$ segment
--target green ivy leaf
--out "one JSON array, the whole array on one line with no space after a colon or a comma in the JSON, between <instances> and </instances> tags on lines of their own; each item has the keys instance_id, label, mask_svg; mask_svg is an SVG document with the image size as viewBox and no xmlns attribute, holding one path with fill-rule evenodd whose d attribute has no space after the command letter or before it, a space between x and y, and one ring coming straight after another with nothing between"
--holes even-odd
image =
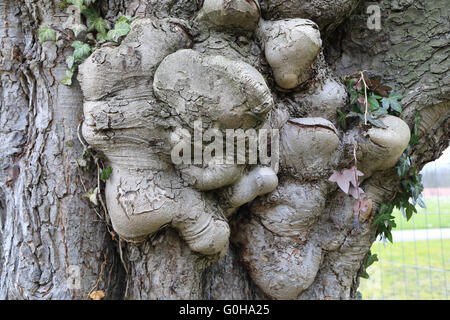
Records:
<instances>
[{"instance_id":1,"label":"green ivy leaf","mask_svg":"<svg viewBox=\"0 0 450 320\"><path fill-rule=\"evenodd\" d=\"M380 106L378 101L376 97L377 97L376 95L372 94L371 93L368 97L369 109L370 111L374 111L378 110Z\"/></svg>"},{"instance_id":2,"label":"green ivy leaf","mask_svg":"<svg viewBox=\"0 0 450 320\"><path fill-rule=\"evenodd\" d=\"M87 6L89 7L83 7L81 10L81 12L85 17L89 26L98 18L99 18L99 14L97 10L93 7L91 6Z\"/></svg>"},{"instance_id":3,"label":"green ivy leaf","mask_svg":"<svg viewBox=\"0 0 450 320\"><path fill-rule=\"evenodd\" d=\"M346 117L347 119L347 114L340 109L337 109L338 116L337 120L342 129L346 130L347 128Z\"/></svg>"},{"instance_id":4,"label":"green ivy leaf","mask_svg":"<svg viewBox=\"0 0 450 320\"><path fill-rule=\"evenodd\" d=\"M89 31L95 30L99 33L104 36L106 36L107 32L108 25L106 21L103 18L99 17L97 18L95 18L95 19L90 26L88 30Z\"/></svg>"},{"instance_id":5,"label":"green ivy leaf","mask_svg":"<svg viewBox=\"0 0 450 320\"><path fill-rule=\"evenodd\" d=\"M66 63L67 65L70 70L72 70L74 67L75 60L74 56L69 56L68 58L67 56Z\"/></svg>"},{"instance_id":6,"label":"green ivy leaf","mask_svg":"<svg viewBox=\"0 0 450 320\"><path fill-rule=\"evenodd\" d=\"M351 89L349 90L350 96L350 104L355 104L360 96L361 96L360 93L353 89Z\"/></svg>"},{"instance_id":7,"label":"green ivy leaf","mask_svg":"<svg viewBox=\"0 0 450 320\"><path fill-rule=\"evenodd\" d=\"M402 95L399 94L394 92L391 92L388 98L383 98L382 101L382 105L385 110L389 110L390 109L396 112L400 113L402 112L402 108L400 103L399 100L403 99Z\"/></svg>"},{"instance_id":8,"label":"green ivy leaf","mask_svg":"<svg viewBox=\"0 0 450 320\"><path fill-rule=\"evenodd\" d=\"M360 275L360 277L365 279L369 279L369 277L368 273L364 270L363 270Z\"/></svg>"},{"instance_id":9,"label":"green ivy leaf","mask_svg":"<svg viewBox=\"0 0 450 320\"><path fill-rule=\"evenodd\" d=\"M107 41L107 37L106 34L97 33L96 38L97 43L101 44L102 43L106 42Z\"/></svg>"},{"instance_id":10,"label":"green ivy leaf","mask_svg":"<svg viewBox=\"0 0 450 320\"><path fill-rule=\"evenodd\" d=\"M56 41L56 31L50 28L46 27L41 27L38 32L39 40L42 43L49 41Z\"/></svg>"},{"instance_id":11,"label":"green ivy leaf","mask_svg":"<svg viewBox=\"0 0 450 320\"><path fill-rule=\"evenodd\" d=\"M72 47L75 48L73 55L76 62L77 61L84 61L90 54L92 50L89 44L84 43L80 41L76 41L72 43Z\"/></svg>"},{"instance_id":12,"label":"green ivy leaf","mask_svg":"<svg viewBox=\"0 0 450 320\"><path fill-rule=\"evenodd\" d=\"M116 24L122 22L126 22L124 23L130 24L132 20L132 17L127 15L123 15L121 16L117 19Z\"/></svg>"},{"instance_id":13,"label":"green ivy leaf","mask_svg":"<svg viewBox=\"0 0 450 320\"><path fill-rule=\"evenodd\" d=\"M119 22L115 25L114 29L109 31L107 35L107 40L117 42L119 38L126 35L130 32L131 28L129 24L125 22Z\"/></svg>"},{"instance_id":14,"label":"green ivy leaf","mask_svg":"<svg viewBox=\"0 0 450 320\"><path fill-rule=\"evenodd\" d=\"M417 211L414 205L408 204L405 211L407 221L409 221L411 218L412 217L413 213L417 212Z\"/></svg>"},{"instance_id":15,"label":"green ivy leaf","mask_svg":"<svg viewBox=\"0 0 450 320\"><path fill-rule=\"evenodd\" d=\"M74 72L71 70L66 70L66 76L59 82L65 85L70 86L72 85L72 80Z\"/></svg>"},{"instance_id":16,"label":"green ivy leaf","mask_svg":"<svg viewBox=\"0 0 450 320\"><path fill-rule=\"evenodd\" d=\"M373 256L369 250L369 257L367 259L365 264L365 268L367 268L373 264L374 262L379 261L378 258L377 254L373 254Z\"/></svg>"},{"instance_id":17,"label":"green ivy leaf","mask_svg":"<svg viewBox=\"0 0 450 320\"><path fill-rule=\"evenodd\" d=\"M393 243L393 239L391 231L388 229L387 229L384 234L387 239L392 243Z\"/></svg>"},{"instance_id":18,"label":"green ivy leaf","mask_svg":"<svg viewBox=\"0 0 450 320\"><path fill-rule=\"evenodd\" d=\"M367 121L373 125L374 126L379 128L383 128L383 129L387 128L383 121L380 119L375 119L372 115L368 114L367 117ZM364 119L364 116L363 117Z\"/></svg>"},{"instance_id":19,"label":"green ivy leaf","mask_svg":"<svg viewBox=\"0 0 450 320\"><path fill-rule=\"evenodd\" d=\"M106 168L101 171L101 175L100 176L101 180L107 182L105 181L109 179L112 172L112 168L110 167L108 167Z\"/></svg>"},{"instance_id":20,"label":"green ivy leaf","mask_svg":"<svg viewBox=\"0 0 450 320\"><path fill-rule=\"evenodd\" d=\"M121 22L116 23L114 29L120 36L124 36L128 34L129 33L131 29L130 25L126 22L121 21Z\"/></svg>"}]
</instances>

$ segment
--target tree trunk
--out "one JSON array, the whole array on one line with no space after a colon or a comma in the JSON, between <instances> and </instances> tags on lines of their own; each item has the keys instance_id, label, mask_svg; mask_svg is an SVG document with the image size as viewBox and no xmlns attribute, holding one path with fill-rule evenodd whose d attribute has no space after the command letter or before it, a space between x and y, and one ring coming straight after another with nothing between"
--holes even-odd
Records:
<instances>
[{"instance_id":1,"label":"tree trunk","mask_svg":"<svg viewBox=\"0 0 450 320\"><path fill-rule=\"evenodd\" d=\"M84 149L77 136L88 104L103 102L94 97L100 90L93 84L89 90L86 79L102 71L88 69L90 60L80 67L81 86L76 79L70 88L58 82L65 76L65 60L72 52L71 43L39 42L37 31L41 25L61 26L69 16L54 1L0 0L0 299L87 299L92 292L102 290L106 299L351 299L356 297L361 266L376 236L369 217L355 222L352 210L353 201L327 181L334 168L344 169L352 158L352 138L358 130L338 131L340 155L312 171L293 173L280 166L277 190L241 206L228 221L231 231L229 248L216 255L196 252L177 223L153 232L144 242L134 243L110 227L108 214L100 207L95 207L85 195L97 186L97 169L82 171L77 162ZM263 75L271 92L274 106L268 115L271 127L276 127L284 111L289 119L323 117L337 125L335 113L320 108L311 97L318 93L313 81L323 85L341 75L367 70L403 94L401 118L412 128L417 111L422 117L419 143L410 151L413 162L419 167L437 158L448 145L450 134L449 20L446 0L426 1L378 1L381 12L381 31L367 29L366 1L329 1L331 8L315 7L315 1L305 1L313 5L298 9L297 1L286 1L288 9L274 5L281 1L260 0L261 18L257 32L238 35L216 28L206 29L191 22L207 1L165 0L135 0L131 1L103 0L97 4L106 19L112 20L123 14L156 20L171 17L166 23L182 27L183 32L165 29L167 43L173 40L179 47L163 55L177 54L187 46L202 55L223 55L232 60L242 60ZM306 18L318 23L324 48L309 78L316 79L288 89L292 79L285 76L290 70L279 73L268 52L273 27L280 18ZM300 201L299 208L310 205L315 215L307 220L295 236L284 235L270 215L265 215L276 192L278 201ZM398 184L398 177L392 167L382 170L374 170L361 186L372 200L372 218L381 203L387 201ZM136 90L149 87L147 81L153 81L153 74L149 78L135 77L135 85L125 81L116 97L126 97L127 86ZM185 190L194 190L203 203L223 204L220 196L184 186ZM157 92L146 99L165 106L170 105L170 94L160 96ZM330 126L315 123L312 129L330 134ZM189 203L184 203L186 212L176 213L182 216L193 210ZM169 184L183 183L175 178L164 180ZM206 13L205 24L218 22L219 18L208 20ZM303 121L298 128L309 134ZM286 131L285 121L280 126L281 135ZM112 83L116 76L113 69L109 76ZM141 169L140 174L147 175L150 169ZM122 73L133 72L129 65ZM267 280L272 274L277 283ZM158 60L154 69L163 67ZM324 194L315 199L315 191Z\"/></svg>"}]
</instances>

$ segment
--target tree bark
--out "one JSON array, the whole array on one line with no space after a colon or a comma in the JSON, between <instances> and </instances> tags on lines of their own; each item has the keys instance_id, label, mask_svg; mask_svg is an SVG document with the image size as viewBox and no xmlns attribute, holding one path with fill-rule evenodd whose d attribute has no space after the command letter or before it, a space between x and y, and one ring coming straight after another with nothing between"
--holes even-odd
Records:
<instances>
[{"instance_id":1,"label":"tree bark","mask_svg":"<svg viewBox=\"0 0 450 320\"><path fill-rule=\"evenodd\" d=\"M0 0L0 299L87 299L92 291L103 290L107 299L273 299L252 280L245 249L249 230L259 230L276 241L277 235L255 220L251 205L243 205L231 220L231 243L225 256L219 259L194 252L173 228L164 228L142 243L137 244L119 240L106 223L106 213L90 204L85 194L97 184L97 170L81 171L76 160L82 153L83 147L78 139L78 128L83 118L83 93L77 80L70 88L58 83L65 73L65 58L72 52L70 46L47 42L40 44L37 37L38 27L45 25L61 25L68 16L52 0ZM361 1L351 16L338 27L328 21L321 28L325 51L320 63L327 64L338 75L349 74L366 69L403 94L402 104L405 110L401 116L411 128L417 111L421 114L420 142L410 151L413 161L420 169L426 163L437 158L448 145L450 133L449 20L446 0L394 1L383 0L378 2L382 15L382 29L377 31L367 29L367 2ZM326 201L320 215L304 235L311 246L320 248L318 269L308 286L298 294L297 299L352 299L356 297L361 266L375 238L375 231L367 220L358 224L352 220L352 203L336 188L326 187ZM195 51L241 56L264 75L273 92L275 105L287 107L295 117L314 117L318 111L299 108L309 91L289 93L277 88L271 71L256 38L249 39L248 52L221 48L212 38L194 43ZM99 3L105 18L112 19L122 14L138 17L162 18L172 17L190 21L201 7L203 1L169 0L136 0L130 1L106 0ZM398 181L393 169L377 172L364 182L363 188L373 201L373 212L389 198ZM325 178L305 179L301 176L295 183L317 185ZM74 268L80 270L80 287L74 289L70 284L74 279ZM291 180L287 173L279 173L279 182ZM263 10L270 1L259 1ZM342 161L350 159L347 149ZM288 247L280 244L279 251Z\"/></svg>"},{"instance_id":2,"label":"tree bark","mask_svg":"<svg viewBox=\"0 0 450 320\"><path fill-rule=\"evenodd\" d=\"M123 275L116 251L106 228L83 197L84 189L92 187L96 179L93 172L85 173L78 169L76 160L82 151L77 135L77 128L82 117L82 100L79 85L68 88L57 81L65 74L64 59L64 50L58 49L54 43L47 42L41 47L37 39L36 28L43 23L61 23L62 17L57 17L58 10L51 1L31 2L0 1L1 77L1 128L0 139L2 147L1 168L1 252L0 299L86 299L91 290L105 290L107 297L116 298L121 296L121 279ZM71 281L78 281L76 268L79 268L80 288L70 286Z\"/></svg>"}]
</instances>

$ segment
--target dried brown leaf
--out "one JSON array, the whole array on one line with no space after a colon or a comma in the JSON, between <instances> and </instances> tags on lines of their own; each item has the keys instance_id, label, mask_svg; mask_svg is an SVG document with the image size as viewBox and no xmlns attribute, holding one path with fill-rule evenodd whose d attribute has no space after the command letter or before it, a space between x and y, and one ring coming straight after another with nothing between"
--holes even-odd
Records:
<instances>
[{"instance_id":1,"label":"dried brown leaf","mask_svg":"<svg viewBox=\"0 0 450 320\"><path fill-rule=\"evenodd\" d=\"M104 298L105 296L104 292L103 290L99 290L97 291L93 291L93 292L89 294L89 298L93 300L100 300Z\"/></svg>"}]
</instances>

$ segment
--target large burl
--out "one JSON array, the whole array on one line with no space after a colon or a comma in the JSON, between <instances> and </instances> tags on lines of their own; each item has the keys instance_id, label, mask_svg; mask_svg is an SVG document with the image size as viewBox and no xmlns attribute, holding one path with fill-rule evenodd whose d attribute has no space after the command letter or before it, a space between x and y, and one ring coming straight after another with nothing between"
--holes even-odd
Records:
<instances>
[{"instance_id":1,"label":"large burl","mask_svg":"<svg viewBox=\"0 0 450 320\"><path fill-rule=\"evenodd\" d=\"M382 120L387 128L362 129L355 127L343 133L336 128L336 110L345 107L348 98L345 88L329 69L323 58L320 30L326 30L350 12L357 0L265 1L261 3L264 20L260 16L260 4L255 0L205 0L202 7L192 21L140 19L134 22L130 33L119 46L105 46L94 52L80 68L79 78L85 98L83 136L92 147L103 152L114 170L106 185L106 202L115 231L126 240L141 241L167 224L176 228L192 249L203 254L226 253L231 231L227 220L243 203L249 206L234 218L232 240L236 245L242 261L254 282L272 299L294 299L310 288L318 274L324 256L332 254L364 255L368 249L348 245L346 238L354 217L353 211L354 199L339 194L336 186L327 180L334 171L349 166L349 146L361 145L357 152L358 168L367 179L376 172L392 168L408 144L410 133L407 124L397 117L385 116ZM173 161L171 153L196 148L187 137L195 131L199 119L203 130L252 129L267 128L279 129L280 162L271 166L221 163L214 157L193 164ZM181 25L190 25L196 36L192 41ZM327 199L342 196L340 206L336 208ZM272 82L277 91L271 92L265 81ZM207 142L201 152L211 147ZM257 70L264 70L266 78Z\"/></svg>"},{"instance_id":2,"label":"large burl","mask_svg":"<svg viewBox=\"0 0 450 320\"><path fill-rule=\"evenodd\" d=\"M85 140L94 148L104 153L113 170L105 191L106 203L114 229L124 240L141 241L164 226L169 225L175 227L193 250L205 254L224 253L228 247L229 229L225 214L260 195L272 191L278 183L276 175L270 168L248 167L244 165L217 165L213 163L176 165L171 157L171 150L177 144L174 139L180 129L193 129L193 123L200 119L209 128L231 129L240 128L258 128L263 125L273 105L273 99L262 75L250 65L220 56L209 56L188 49L192 44L187 34L178 24L165 20L140 19L133 23L131 32L118 47L105 46L96 51L80 68L78 77L84 94L84 121L82 131ZM215 199L201 191L221 189L229 200L227 206L219 205Z\"/></svg>"},{"instance_id":3,"label":"large burl","mask_svg":"<svg viewBox=\"0 0 450 320\"><path fill-rule=\"evenodd\" d=\"M340 140L338 131L330 121L322 118L293 118L283 121L280 134L280 184L274 191L255 200L250 206L250 216L244 217L236 224L239 230L238 235L234 240L241 249L241 257L255 283L269 296L276 299L295 299L310 286L316 277L324 254L342 245L345 238L341 230L345 230L345 226L351 224L354 217L352 213L350 196L346 201L350 204L344 208L348 211L346 221L333 222L331 226L319 220L326 210L327 196L334 187L326 180L337 166L346 144L359 134L356 130L347 132ZM369 178L374 172L393 167L408 144L410 137L410 132L406 123L394 116L384 116L383 121L387 129L373 128L368 131L367 137L359 156L360 163L358 167L365 175L364 179Z\"/></svg>"}]
</instances>

